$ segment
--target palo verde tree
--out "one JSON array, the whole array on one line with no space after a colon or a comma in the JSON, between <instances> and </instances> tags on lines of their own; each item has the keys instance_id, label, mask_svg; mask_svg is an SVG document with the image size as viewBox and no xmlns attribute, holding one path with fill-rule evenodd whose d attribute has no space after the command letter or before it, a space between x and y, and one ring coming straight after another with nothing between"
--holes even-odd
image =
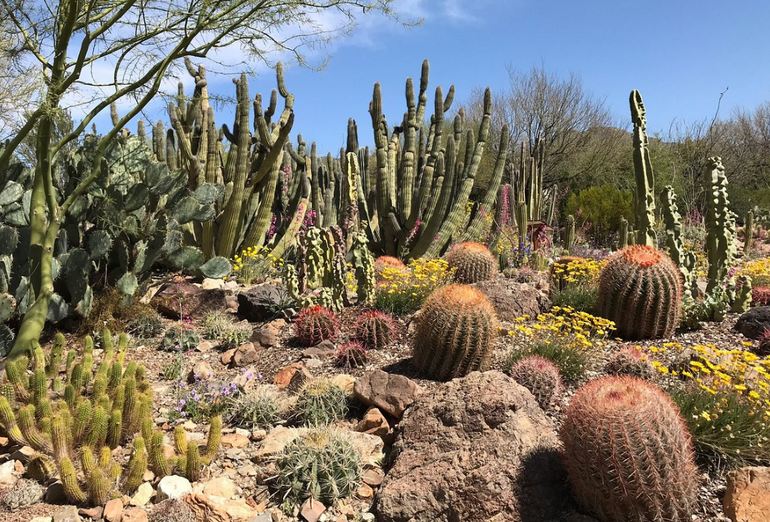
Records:
<instances>
[{"instance_id":1,"label":"palo verde tree","mask_svg":"<svg viewBox=\"0 0 770 522\"><path fill-rule=\"evenodd\" d=\"M22 59L40 69L43 83L38 102L31 108L17 131L0 150L0 191L6 183L8 168L17 149L27 138L34 137L35 161L29 215L29 249L31 301L23 318L10 356L15 357L27 351L42 332L53 290L53 250L64 218L72 206L106 170L104 155L110 143L157 95L170 72L185 58L205 58L224 48L235 46L259 60L266 60L270 52L289 52L302 63L304 46L324 40L351 28L361 12L390 12L391 0L102 0L0 0L0 19L8 21L13 38L21 40ZM121 117L114 118L111 127L94 143L91 167L81 174L73 191L58 196L53 182L57 157L68 145L78 141L96 118L114 103L130 101L130 109ZM85 99L94 99L85 109L85 114L69 132L59 135L53 131L55 118L71 103Z\"/></svg>"}]
</instances>

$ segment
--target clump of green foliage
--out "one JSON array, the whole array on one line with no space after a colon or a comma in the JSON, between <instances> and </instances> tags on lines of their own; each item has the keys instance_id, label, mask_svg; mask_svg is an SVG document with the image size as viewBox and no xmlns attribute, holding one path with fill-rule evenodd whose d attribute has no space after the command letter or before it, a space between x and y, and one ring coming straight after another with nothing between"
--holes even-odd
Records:
<instances>
[{"instance_id":1,"label":"clump of green foliage","mask_svg":"<svg viewBox=\"0 0 770 522\"><path fill-rule=\"evenodd\" d=\"M567 201L565 213L574 216L578 227L582 229L587 229L592 238L599 244L608 245L611 241L611 236L620 226L621 216L633 223L633 199L631 191L622 191L612 184L605 184L586 188L575 194L571 194Z\"/></svg>"},{"instance_id":2,"label":"clump of green foliage","mask_svg":"<svg viewBox=\"0 0 770 522\"><path fill-rule=\"evenodd\" d=\"M252 329L248 324L235 323L227 314L220 311L214 311L205 316L202 323L203 338L216 341L222 345L228 347L236 347L246 342L251 337Z\"/></svg>"}]
</instances>

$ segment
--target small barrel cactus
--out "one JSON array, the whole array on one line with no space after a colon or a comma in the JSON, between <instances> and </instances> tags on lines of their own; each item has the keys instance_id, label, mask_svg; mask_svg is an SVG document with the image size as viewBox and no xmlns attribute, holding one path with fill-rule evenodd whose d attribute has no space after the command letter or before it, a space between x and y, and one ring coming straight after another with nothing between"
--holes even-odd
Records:
<instances>
[{"instance_id":1,"label":"small barrel cactus","mask_svg":"<svg viewBox=\"0 0 770 522\"><path fill-rule=\"evenodd\" d=\"M375 259L374 264L375 276L376 280L381 280L384 269L393 269L406 272L408 267L398 258L390 256L380 256Z\"/></svg>"},{"instance_id":2,"label":"small barrel cactus","mask_svg":"<svg viewBox=\"0 0 770 522\"><path fill-rule=\"evenodd\" d=\"M607 376L591 381L576 392L569 405L560 432L564 448L564 462L575 499L593 516L605 522L648 521L690 521L696 502L698 487L698 470L695 464L693 445L685 423L672 399L657 386L637 378L625 376Z\"/></svg>"},{"instance_id":3,"label":"small barrel cactus","mask_svg":"<svg viewBox=\"0 0 770 522\"><path fill-rule=\"evenodd\" d=\"M770 287L766 286L757 286L752 288L752 305L757 306L765 306L770 305Z\"/></svg>"},{"instance_id":4,"label":"small barrel cactus","mask_svg":"<svg viewBox=\"0 0 770 522\"><path fill-rule=\"evenodd\" d=\"M679 323L683 291L681 278L681 274L676 266L665 253L649 246L639 245L632 245L614 254L600 272L598 307L602 316L615 322L618 334L625 339L654 339L670 337Z\"/></svg>"},{"instance_id":5,"label":"small barrel cactus","mask_svg":"<svg viewBox=\"0 0 770 522\"><path fill-rule=\"evenodd\" d=\"M498 272L499 262L498 258L484 245L474 242L463 242L453 246L447 254L446 259L450 269L455 269L455 282L466 284L471 284L491 279L496 276Z\"/></svg>"},{"instance_id":6,"label":"small barrel cactus","mask_svg":"<svg viewBox=\"0 0 770 522\"><path fill-rule=\"evenodd\" d=\"M438 380L447 380L465 375L475 370L483 370L487 368L492 351L492 345L497 329L497 318L492 304L482 292L468 285L454 284L436 289L428 298L421 309L416 325L412 348L414 366L424 376Z\"/></svg>"},{"instance_id":7,"label":"small barrel cactus","mask_svg":"<svg viewBox=\"0 0 770 522\"><path fill-rule=\"evenodd\" d=\"M656 373L646 354L636 347L624 347L612 354L607 361L604 367L605 372L612 375L625 375L638 377L647 380L651 380Z\"/></svg>"},{"instance_id":8,"label":"small barrel cactus","mask_svg":"<svg viewBox=\"0 0 770 522\"><path fill-rule=\"evenodd\" d=\"M345 417L348 412L348 397L344 389L327 379L318 379L309 382L300 390L295 407L295 417L304 424L315 426L329 424Z\"/></svg>"},{"instance_id":9,"label":"small barrel cactus","mask_svg":"<svg viewBox=\"0 0 770 522\"><path fill-rule=\"evenodd\" d=\"M361 367L365 365L367 361L367 349L360 342L352 341L343 344L335 351L335 361L337 365L343 368L348 369Z\"/></svg>"},{"instance_id":10,"label":"small barrel cactus","mask_svg":"<svg viewBox=\"0 0 770 522\"><path fill-rule=\"evenodd\" d=\"M339 320L335 313L329 309L321 306L316 305L302 310L298 316L294 325L295 336L302 346L313 346L325 340L330 340L337 337L339 326Z\"/></svg>"},{"instance_id":11,"label":"small barrel cactus","mask_svg":"<svg viewBox=\"0 0 770 522\"><path fill-rule=\"evenodd\" d=\"M356 339L362 343L368 349L381 349L385 347L392 341L392 337L396 329L396 324L393 318L389 314L376 310L374 311L367 311L360 315L353 325Z\"/></svg>"},{"instance_id":12,"label":"small barrel cactus","mask_svg":"<svg viewBox=\"0 0 770 522\"><path fill-rule=\"evenodd\" d=\"M555 398L560 394L562 386L560 373L558 367L551 361L543 357L536 355L532 355L523 358L517 362L513 364L510 370L510 374L513 379L532 393L539 405L544 409L548 409L553 403Z\"/></svg>"},{"instance_id":13,"label":"small barrel cactus","mask_svg":"<svg viewBox=\"0 0 770 522\"><path fill-rule=\"evenodd\" d=\"M763 357L770 355L770 329L765 329L758 339L758 343L757 348L755 353Z\"/></svg>"}]
</instances>

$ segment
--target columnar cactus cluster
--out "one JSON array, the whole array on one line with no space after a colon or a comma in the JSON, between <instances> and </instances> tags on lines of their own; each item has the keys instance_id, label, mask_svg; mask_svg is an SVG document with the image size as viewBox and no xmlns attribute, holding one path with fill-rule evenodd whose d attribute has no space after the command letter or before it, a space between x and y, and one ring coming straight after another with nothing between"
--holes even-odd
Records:
<instances>
[{"instance_id":1,"label":"columnar cactus cluster","mask_svg":"<svg viewBox=\"0 0 770 522\"><path fill-rule=\"evenodd\" d=\"M655 218L654 175L649 152L649 144L646 126L646 111L641 95L637 90L633 90L630 95L630 105L633 128L633 157L636 180L635 208L636 226L638 231L636 244L656 247Z\"/></svg>"},{"instance_id":2,"label":"columnar cactus cluster","mask_svg":"<svg viewBox=\"0 0 770 522\"><path fill-rule=\"evenodd\" d=\"M498 260L486 246L475 242L465 242L454 245L445 256L450 268L455 270L455 280L460 283L469 284L480 282L494 278L498 272Z\"/></svg>"},{"instance_id":3,"label":"columnar cactus cluster","mask_svg":"<svg viewBox=\"0 0 770 522\"><path fill-rule=\"evenodd\" d=\"M711 293L717 286L724 285L735 287L730 271L733 266L737 252L737 243L735 217L730 209L727 189L728 183L724 167L719 157L709 157L705 168L706 198L706 212L705 216L706 236L706 251L708 259L708 277L706 293Z\"/></svg>"},{"instance_id":4,"label":"columnar cactus cluster","mask_svg":"<svg viewBox=\"0 0 770 522\"><path fill-rule=\"evenodd\" d=\"M600 273L599 290L599 306L601 315L615 322L618 334L626 339L653 339L670 337L678 325L682 299L681 273L666 254L652 247L641 245L631 245L611 256Z\"/></svg>"},{"instance_id":5,"label":"columnar cactus cluster","mask_svg":"<svg viewBox=\"0 0 770 522\"><path fill-rule=\"evenodd\" d=\"M696 257L694 253L685 250L682 239L681 215L678 210L676 194L671 186L666 186L660 196L666 235L666 249L673 262L678 266L683 278L683 296L691 298L697 295L697 280L695 272Z\"/></svg>"},{"instance_id":6,"label":"columnar cactus cluster","mask_svg":"<svg viewBox=\"0 0 770 522\"><path fill-rule=\"evenodd\" d=\"M453 378L463 376L474 370L483 370L488 367L492 352L492 344L496 334L498 322L493 306L482 292L468 285L454 284L437 289L430 295L420 311L412 344L413 364L420 374L432 379L444 381Z\"/></svg>"},{"instance_id":7,"label":"columnar cactus cluster","mask_svg":"<svg viewBox=\"0 0 770 522\"><path fill-rule=\"evenodd\" d=\"M698 491L698 470L695 464L693 447L687 427L676 406L667 394L654 385L638 378L609 376L593 380L580 389L571 400L560 433L564 448L564 462L575 498L587 512L601 520L609 522L646 521L689 521L694 510Z\"/></svg>"}]
</instances>

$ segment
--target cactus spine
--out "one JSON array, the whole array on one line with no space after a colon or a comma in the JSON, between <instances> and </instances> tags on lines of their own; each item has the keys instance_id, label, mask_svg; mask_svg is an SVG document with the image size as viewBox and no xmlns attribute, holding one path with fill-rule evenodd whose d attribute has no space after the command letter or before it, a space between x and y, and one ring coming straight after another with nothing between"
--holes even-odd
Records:
<instances>
[{"instance_id":1,"label":"cactus spine","mask_svg":"<svg viewBox=\"0 0 770 522\"><path fill-rule=\"evenodd\" d=\"M619 336L629 339L653 339L670 337L678 325L682 298L681 274L668 256L652 247L641 245L633 245L615 253L601 270L599 281L599 305L601 315L615 322Z\"/></svg>"},{"instance_id":2,"label":"cactus spine","mask_svg":"<svg viewBox=\"0 0 770 522\"><path fill-rule=\"evenodd\" d=\"M646 111L640 94L637 90L633 90L630 95L630 105L633 127L633 157L636 180L635 215L636 219L637 237L636 244L655 247L657 243L654 229L655 221L654 176L649 151L649 144L646 127Z\"/></svg>"},{"instance_id":3,"label":"cactus spine","mask_svg":"<svg viewBox=\"0 0 770 522\"><path fill-rule=\"evenodd\" d=\"M493 307L484 294L475 288L467 285L454 284L435 290L427 299L420 312L412 345L413 364L422 375L438 380L447 380L465 375L475 370L483 370L488 366L492 351L492 344L497 331L497 318Z\"/></svg>"},{"instance_id":4,"label":"cactus spine","mask_svg":"<svg viewBox=\"0 0 770 522\"><path fill-rule=\"evenodd\" d=\"M697 500L698 484L698 471L694 461L694 451L686 425L673 401L659 388L640 379L631 377L603 377L591 381L579 390L571 400L560 433L564 446L564 462L576 500L592 515L606 522L649 521L689 521Z\"/></svg>"}]
</instances>

